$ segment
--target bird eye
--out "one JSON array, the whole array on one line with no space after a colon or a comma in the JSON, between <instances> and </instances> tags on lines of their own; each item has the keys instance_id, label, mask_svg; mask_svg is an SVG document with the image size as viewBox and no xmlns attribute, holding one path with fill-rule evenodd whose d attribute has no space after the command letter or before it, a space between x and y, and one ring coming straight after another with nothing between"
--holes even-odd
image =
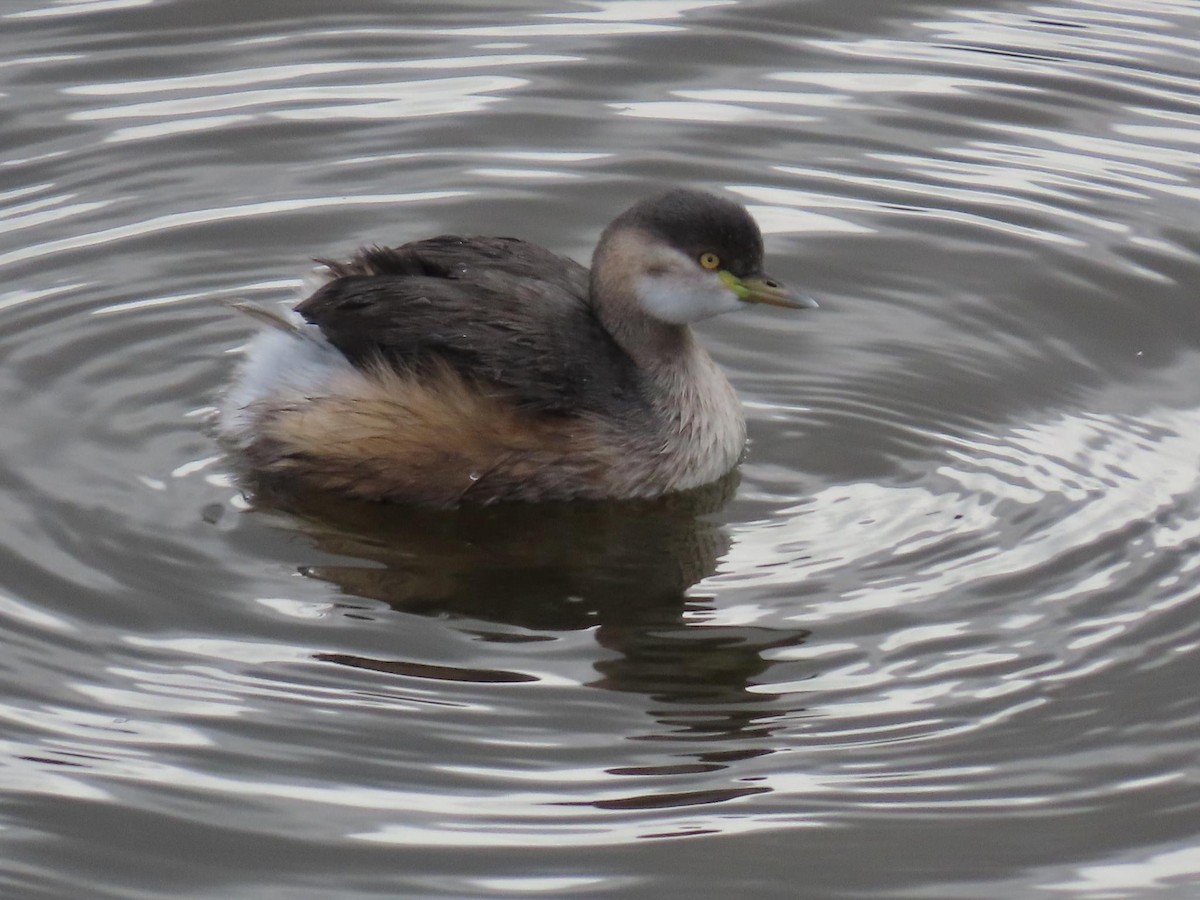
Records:
<instances>
[{"instance_id":1,"label":"bird eye","mask_svg":"<svg viewBox=\"0 0 1200 900\"><path fill-rule=\"evenodd\" d=\"M720 264L720 260L718 256L711 252L705 252L700 255L699 260L700 265L704 268L710 270L716 269Z\"/></svg>"}]
</instances>

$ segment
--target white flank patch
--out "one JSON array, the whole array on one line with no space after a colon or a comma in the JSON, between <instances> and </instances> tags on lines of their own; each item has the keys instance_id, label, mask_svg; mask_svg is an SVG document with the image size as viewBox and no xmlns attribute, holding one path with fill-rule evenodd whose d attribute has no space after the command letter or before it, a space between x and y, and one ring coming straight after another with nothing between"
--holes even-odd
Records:
<instances>
[{"instance_id":1,"label":"white flank patch","mask_svg":"<svg viewBox=\"0 0 1200 900\"><path fill-rule=\"evenodd\" d=\"M299 315L289 311L285 317L293 329L266 328L251 340L246 349L246 357L220 405L218 428L223 436L242 444L249 444L254 437L253 407L269 401L270 405L325 393L334 380L355 371L349 362L324 336L316 326L304 322Z\"/></svg>"}]
</instances>

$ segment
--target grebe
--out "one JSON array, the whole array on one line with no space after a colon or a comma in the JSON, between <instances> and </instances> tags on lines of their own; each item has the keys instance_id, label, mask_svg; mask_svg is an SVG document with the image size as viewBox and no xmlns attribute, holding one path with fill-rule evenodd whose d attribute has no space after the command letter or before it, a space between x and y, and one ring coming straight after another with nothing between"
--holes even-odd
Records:
<instances>
[{"instance_id":1,"label":"grebe","mask_svg":"<svg viewBox=\"0 0 1200 900\"><path fill-rule=\"evenodd\" d=\"M326 282L285 316L249 306L242 309L270 326L254 338L220 412L219 432L242 450L252 470L262 475L352 496L441 507L502 501L648 498L705 485L732 471L744 450L745 428L740 402L723 373L695 338L688 324L754 303L801 309L817 305L763 274L763 239L751 215L737 202L695 190L677 189L640 202L616 218L601 234L590 270L538 246L515 238L443 236L395 247L362 249L347 262L322 261Z\"/></svg>"}]
</instances>

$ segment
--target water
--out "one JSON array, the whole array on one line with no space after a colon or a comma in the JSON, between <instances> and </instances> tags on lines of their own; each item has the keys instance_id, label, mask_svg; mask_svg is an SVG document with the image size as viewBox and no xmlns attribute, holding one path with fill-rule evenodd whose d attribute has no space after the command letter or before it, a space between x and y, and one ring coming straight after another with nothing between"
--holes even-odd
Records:
<instances>
[{"instance_id":1,"label":"water","mask_svg":"<svg viewBox=\"0 0 1200 900\"><path fill-rule=\"evenodd\" d=\"M729 0L515 5L8 0L0 9L0 409L0 896L17 898L726 897L1192 897L1200 887L1200 626L1200 242L1197 238L1200 11L1192 2L733 2ZM251 327L217 301L292 297L310 258L452 230L522 235L583 259L610 216L666 181L720 189L747 202L766 230L773 272L820 299L821 312L752 311L706 323L703 336L746 400L752 448L728 502L429 515L376 506L244 497L205 421Z\"/></svg>"}]
</instances>

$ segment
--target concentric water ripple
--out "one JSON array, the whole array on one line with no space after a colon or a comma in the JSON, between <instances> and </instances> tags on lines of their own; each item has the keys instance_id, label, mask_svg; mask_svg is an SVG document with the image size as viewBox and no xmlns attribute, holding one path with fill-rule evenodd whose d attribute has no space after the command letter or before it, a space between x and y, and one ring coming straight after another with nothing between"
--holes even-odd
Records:
<instances>
[{"instance_id":1,"label":"concentric water ripple","mask_svg":"<svg viewBox=\"0 0 1200 900\"><path fill-rule=\"evenodd\" d=\"M0 162L0 678L0 894L17 897L851 896L856 897L1189 896L1197 883L1200 494L1200 244L1195 240L1198 13L1187 2L790 5L713 0L483 8L102 0L21 3L0 13L6 154ZM765 229L773 271L820 298L822 311L793 319L771 310L704 324L702 333L745 397L752 444L739 476L698 496L661 504L431 513L247 490L207 422L250 328L219 301L294 298L310 258L445 231L517 233L583 259L609 216L664 181L719 188L746 202Z\"/></svg>"}]
</instances>

